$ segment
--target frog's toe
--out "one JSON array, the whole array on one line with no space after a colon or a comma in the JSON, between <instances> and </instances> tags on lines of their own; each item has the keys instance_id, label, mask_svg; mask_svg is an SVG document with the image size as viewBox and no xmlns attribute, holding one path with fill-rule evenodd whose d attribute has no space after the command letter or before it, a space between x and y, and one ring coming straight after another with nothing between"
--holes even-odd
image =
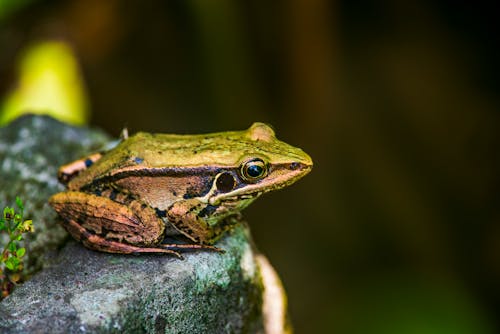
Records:
<instances>
[{"instance_id":1,"label":"frog's toe","mask_svg":"<svg viewBox=\"0 0 500 334\"><path fill-rule=\"evenodd\" d=\"M184 258L180 253L171 249L157 248L147 248L137 247L132 253L136 254L147 253L154 253L161 254L159 253L169 254L175 256L180 259L183 260Z\"/></svg>"},{"instance_id":2,"label":"frog's toe","mask_svg":"<svg viewBox=\"0 0 500 334\"><path fill-rule=\"evenodd\" d=\"M221 253L225 253L225 250L214 246L209 245L197 244L161 244L157 246L160 247L170 250L204 250L215 251Z\"/></svg>"}]
</instances>

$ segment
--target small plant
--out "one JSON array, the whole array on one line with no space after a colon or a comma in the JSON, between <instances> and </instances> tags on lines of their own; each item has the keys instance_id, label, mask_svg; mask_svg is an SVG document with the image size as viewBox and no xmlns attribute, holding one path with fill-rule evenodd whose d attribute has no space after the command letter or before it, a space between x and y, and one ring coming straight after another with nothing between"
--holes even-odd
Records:
<instances>
[{"instance_id":1,"label":"small plant","mask_svg":"<svg viewBox=\"0 0 500 334\"><path fill-rule=\"evenodd\" d=\"M20 247L20 243L23 239L23 234L29 232L33 232L32 220L24 220L24 206L22 200L16 196L16 204L18 208L18 212L13 208L5 207L3 211L3 215L0 219L0 235L4 233L8 235L8 242L3 248L0 244L0 249L4 248L0 256L0 300L10 294L16 284L20 282L22 278L21 274L23 267L23 257L26 251L25 247Z\"/></svg>"}]
</instances>

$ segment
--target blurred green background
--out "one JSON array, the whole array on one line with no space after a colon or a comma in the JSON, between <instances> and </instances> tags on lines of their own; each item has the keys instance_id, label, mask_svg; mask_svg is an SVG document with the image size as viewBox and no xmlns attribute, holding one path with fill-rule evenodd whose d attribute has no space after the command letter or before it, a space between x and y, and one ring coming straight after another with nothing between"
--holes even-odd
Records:
<instances>
[{"instance_id":1,"label":"blurred green background","mask_svg":"<svg viewBox=\"0 0 500 334\"><path fill-rule=\"evenodd\" d=\"M291 317L296 333L495 333L499 331L500 289L500 229L498 160L499 118L499 31L497 10L488 2L359 0L355 1L301 0L283 1L214 1L194 0L160 1L73 0L69 1L0 0L0 96L4 96L4 117L7 97L21 87L19 61L31 44L46 41L65 41L76 56L84 87L69 87L82 102L80 122L89 117L91 124L118 136L123 127L136 131L191 133L246 129L254 120L272 123L279 138L308 152L316 163L313 172L291 188L265 196L245 211L259 249L267 255L281 276L288 293Z\"/></svg>"}]
</instances>

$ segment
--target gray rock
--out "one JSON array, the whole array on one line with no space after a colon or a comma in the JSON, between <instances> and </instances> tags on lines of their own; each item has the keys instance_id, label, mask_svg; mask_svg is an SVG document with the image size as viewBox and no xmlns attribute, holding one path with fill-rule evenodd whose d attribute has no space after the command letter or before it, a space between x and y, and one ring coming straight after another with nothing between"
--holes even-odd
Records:
<instances>
[{"instance_id":1,"label":"gray rock","mask_svg":"<svg viewBox=\"0 0 500 334\"><path fill-rule=\"evenodd\" d=\"M262 283L249 240L249 234L243 226L238 226L225 236L217 245L226 250L226 253L202 252L184 253L185 260L163 255L146 255L134 256L107 254L88 250L75 242L68 243L54 264L17 289L0 304L0 314L8 316L0 321L0 332L5 333L72 333L83 332L180 333L248 333L263 332L262 299Z\"/></svg>"},{"instance_id":2,"label":"gray rock","mask_svg":"<svg viewBox=\"0 0 500 334\"><path fill-rule=\"evenodd\" d=\"M111 140L101 131L69 126L54 119L46 116L40 116L26 115L15 120L7 126L0 128L0 200L1 210L5 206L15 207L15 197L20 196L25 206L25 216L34 220L35 233L26 234L27 239L24 272L28 275L42 268L43 263L53 250L57 248L63 242L67 235L63 228L56 221L57 216L53 209L47 204L47 200L51 195L64 189L56 177L59 166L83 156L90 152L102 149ZM5 243L4 236L0 234L0 245Z\"/></svg>"},{"instance_id":3,"label":"gray rock","mask_svg":"<svg viewBox=\"0 0 500 334\"><path fill-rule=\"evenodd\" d=\"M63 241L65 233L56 223L56 215L45 203L50 195L62 189L55 179L57 167L61 164L104 146L110 140L99 131L71 127L47 117L26 116L0 129L0 171L1 175L0 204L12 202L17 194L26 202L28 216L33 219L36 232L28 241L27 248L32 262L31 269L45 267L27 282L17 287L14 292L0 303L0 333L115 333L281 333L291 331L286 321L286 298L278 277L264 257L256 252L247 227L243 222L224 235L216 245L225 250L224 254L205 251L184 253L185 260L163 255L121 255L102 253L85 249L81 244L71 241L57 253L49 250Z\"/></svg>"}]
</instances>

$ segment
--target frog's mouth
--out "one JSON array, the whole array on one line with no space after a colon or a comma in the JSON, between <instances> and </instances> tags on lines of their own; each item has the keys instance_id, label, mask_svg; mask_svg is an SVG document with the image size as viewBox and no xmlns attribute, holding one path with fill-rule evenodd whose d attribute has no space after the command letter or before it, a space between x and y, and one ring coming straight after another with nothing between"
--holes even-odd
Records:
<instances>
[{"instance_id":1,"label":"frog's mouth","mask_svg":"<svg viewBox=\"0 0 500 334\"><path fill-rule=\"evenodd\" d=\"M249 193L245 193L237 195L224 194L225 196L220 195L209 198L208 202L212 205L224 205L229 207L233 207L235 209L240 210L246 207L256 199L263 194L262 190L257 192Z\"/></svg>"},{"instance_id":2,"label":"frog's mouth","mask_svg":"<svg viewBox=\"0 0 500 334\"><path fill-rule=\"evenodd\" d=\"M258 198L264 192L253 192L255 193L250 193L233 196L225 197L227 198L220 199L221 202L226 203L230 203L242 201L251 200Z\"/></svg>"},{"instance_id":3,"label":"frog's mouth","mask_svg":"<svg viewBox=\"0 0 500 334\"><path fill-rule=\"evenodd\" d=\"M228 197L218 201L219 205L225 206L227 208L231 211L240 211L244 209L248 206L263 193L261 192L258 192L250 194L245 194L237 196Z\"/></svg>"}]
</instances>

